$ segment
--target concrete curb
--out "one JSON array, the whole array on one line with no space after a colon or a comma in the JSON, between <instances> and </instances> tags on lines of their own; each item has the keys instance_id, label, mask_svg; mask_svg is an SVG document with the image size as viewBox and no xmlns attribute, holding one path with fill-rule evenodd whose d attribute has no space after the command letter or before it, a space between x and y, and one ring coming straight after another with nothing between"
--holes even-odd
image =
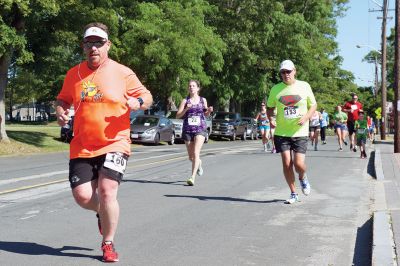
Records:
<instances>
[{"instance_id":1,"label":"concrete curb","mask_svg":"<svg viewBox=\"0 0 400 266\"><path fill-rule=\"evenodd\" d=\"M374 161L375 169L376 179L379 180L384 180L384 175L382 165L381 154L380 149L376 149L375 152L375 156Z\"/></svg>"},{"instance_id":2,"label":"concrete curb","mask_svg":"<svg viewBox=\"0 0 400 266\"><path fill-rule=\"evenodd\" d=\"M375 184L376 189L374 193L375 204L373 211L373 232L372 255L372 265L380 266L383 265L397 265L393 235L391 223L391 215L387 208L386 201L384 183L383 185L384 177L380 150L376 148L375 153L374 163L376 178L378 183Z\"/></svg>"}]
</instances>

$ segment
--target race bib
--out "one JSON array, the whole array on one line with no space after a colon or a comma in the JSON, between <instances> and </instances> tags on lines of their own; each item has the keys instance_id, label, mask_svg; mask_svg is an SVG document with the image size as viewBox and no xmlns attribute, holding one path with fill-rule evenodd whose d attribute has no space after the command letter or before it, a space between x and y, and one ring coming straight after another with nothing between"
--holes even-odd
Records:
<instances>
[{"instance_id":1,"label":"race bib","mask_svg":"<svg viewBox=\"0 0 400 266\"><path fill-rule=\"evenodd\" d=\"M365 129L357 129L357 134L364 134L365 133Z\"/></svg>"},{"instance_id":2,"label":"race bib","mask_svg":"<svg viewBox=\"0 0 400 266\"><path fill-rule=\"evenodd\" d=\"M192 117L188 117L188 125L193 126L199 126L201 122L200 116L190 116Z\"/></svg>"},{"instance_id":3,"label":"race bib","mask_svg":"<svg viewBox=\"0 0 400 266\"><path fill-rule=\"evenodd\" d=\"M358 106L356 105L351 105L351 112L353 112L358 109Z\"/></svg>"},{"instance_id":4,"label":"race bib","mask_svg":"<svg viewBox=\"0 0 400 266\"><path fill-rule=\"evenodd\" d=\"M284 108L284 118L287 119L294 119L299 117L298 108L299 107L293 106L288 106Z\"/></svg>"},{"instance_id":5,"label":"race bib","mask_svg":"<svg viewBox=\"0 0 400 266\"><path fill-rule=\"evenodd\" d=\"M105 167L116 171L122 174L124 174L126 168L127 162L126 156L124 154L113 152L109 153L107 153L106 156L105 161L103 165Z\"/></svg>"}]
</instances>

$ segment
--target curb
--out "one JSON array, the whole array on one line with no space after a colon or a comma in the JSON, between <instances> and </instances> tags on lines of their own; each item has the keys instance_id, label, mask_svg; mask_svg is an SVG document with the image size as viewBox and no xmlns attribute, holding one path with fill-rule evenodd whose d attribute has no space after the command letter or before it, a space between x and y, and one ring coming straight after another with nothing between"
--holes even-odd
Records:
<instances>
[{"instance_id":1,"label":"curb","mask_svg":"<svg viewBox=\"0 0 400 266\"><path fill-rule=\"evenodd\" d=\"M373 210L373 227L372 260L372 265L380 266L383 265L397 265L393 235L391 223L391 215L387 208L386 201L384 183L383 185L384 177L380 150L376 148L375 153L374 164L377 183L375 184L376 189L374 194L375 206Z\"/></svg>"}]
</instances>

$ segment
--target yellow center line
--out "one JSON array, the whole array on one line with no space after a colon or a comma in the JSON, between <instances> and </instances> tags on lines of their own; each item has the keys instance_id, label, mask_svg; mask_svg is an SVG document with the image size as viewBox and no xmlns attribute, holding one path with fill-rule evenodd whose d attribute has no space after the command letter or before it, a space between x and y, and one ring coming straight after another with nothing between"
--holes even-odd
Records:
<instances>
[{"instance_id":1,"label":"yellow center line","mask_svg":"<svg viewBox=\"0 0 400 266\"><path fill-rule=\"evenodd\" d=\"M0 191L0 195L9 194L7 193L17 192L30 189L46 186L50 185L64 182L68 182L68 179L61 179L55 181L47 182L29 186L25 186L13 189L2 191ZM182 156L158 161L140 164L136 165L133 165L130 167L127 168L129 169L146 166L157 164L160 164L165 162L174 161L187 157L187 154L186 156Z\"/></svg>"}]
</instances>

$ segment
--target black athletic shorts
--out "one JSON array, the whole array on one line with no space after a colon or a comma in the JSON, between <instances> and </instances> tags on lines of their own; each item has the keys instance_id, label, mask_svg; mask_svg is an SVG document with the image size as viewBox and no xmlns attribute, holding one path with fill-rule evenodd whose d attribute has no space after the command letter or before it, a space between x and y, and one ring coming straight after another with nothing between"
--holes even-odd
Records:
<instances>
[{"instance_id":1,"label":"black athletic shorts","mask_svg":"<svg viewBox=\"0 0 400 266\"><path fill-rule=\"evenodd\" d=\"M200 131L202 132L193 133L183 132L182 137L183 140L186 141L193 141L195 137L195 136L200 135L205 137L206 139L207 137L207 133L208 135L207 131Z\"/></svg>"},{"instance_id":2,"label":"black athletic shorts","mask_svg":"<svg viewBox=\"0 0 400 266\"><path fill-rule=\"evenodd\" d=\"M307 150L307 145L308 137L286 137L274 135L274 143L277 153L279 153L285 151L292 150L297 153L300 153L305 154Z\"/></svg>"},{"instance_id":3,"label":"black athletic shorts","mask_svg":"<svg viewBox=\"0 0 400 266\"><path fill-rule=\"evenodd\" d=\"M347 124L349 135L351 135L356 132L355 128L354 127L354 123L355 125L354 121L347 121Z\"/></svg>"},{"instance_id":4,"label":"black athletic shorts","mask_svg":"<svg viewBox=\"0 0 400 266\"><path fill-rule=\"evenodd\" d=\"M71 159L69 163L69 177L70 185L72 189L82 184L98 179L100 173L115 180L119 183L123 180L123 174L117 171L104 167L105 157L106 159L106 154L95 157L91 158L79 158ZM123 157L127 160L128 156L123 153Z\"/></svg>"}]
</instances>

